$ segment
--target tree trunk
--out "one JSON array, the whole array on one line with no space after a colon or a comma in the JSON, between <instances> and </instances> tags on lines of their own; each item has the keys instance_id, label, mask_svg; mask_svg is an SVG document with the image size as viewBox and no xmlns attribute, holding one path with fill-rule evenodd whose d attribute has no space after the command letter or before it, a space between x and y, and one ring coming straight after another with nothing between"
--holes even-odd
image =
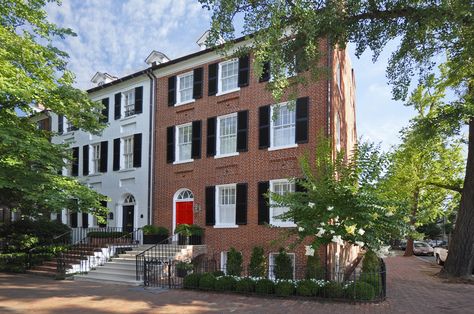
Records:
<instances>
[{"instance_id":1,"label":"tree trunk","mask_svg":"<svg viewBox=\"0 0 474 314\"><path fill-rule=\"evenodd\" d=\"M469 130L468 153L465 178L462 193L460 206L451 240L449 243L448 256L444 266L443 272L454 277L465 277L470 278L474 267L474 118L469 119Z\"/></svg>"},{"instance_id":2,"label":"tree trunk","mask_svg":"<svg viewBox=\"0 0 474 314\"><path fill-rule=\"evenodd\" d=\"M413 203L412 214L410 220L410 227L414 229L415 227L416 217L418 206L419 197L420 189L417 187L414 192L413 197ZM404 255L406 257L412 256L414 255L413 248L414 244L414 240L412 237L408 237L410 238L407 238L407 243Z\"/></svg>"}]
</instances>

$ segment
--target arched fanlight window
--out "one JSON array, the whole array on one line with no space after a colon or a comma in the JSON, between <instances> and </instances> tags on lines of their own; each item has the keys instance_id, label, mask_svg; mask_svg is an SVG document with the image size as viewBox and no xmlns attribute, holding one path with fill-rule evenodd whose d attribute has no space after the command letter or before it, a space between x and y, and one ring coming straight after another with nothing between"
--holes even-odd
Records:
<instances>
[{"instance_id":1,"label":"arched fanlight window","mask_svg":"<svg viewBox=\"0 0 474 314\"><path fill-rule=\"evenodd\" d=\"M192 200L194 197L191 191L189 190L182 190L178 195L176 199L179 200Z\"/></svg>"},{"instance_id":2,"label":"arched fanlight window","mask_svg":"<svg viewBox=\"0 0 474 314\"><path fill-rule=\"evenodd\" d=\"M132 194L128 194L125 198L124 201L124 205L134 205L135 203L135 199L133 195Z\"/></svg>"}]
</instances>

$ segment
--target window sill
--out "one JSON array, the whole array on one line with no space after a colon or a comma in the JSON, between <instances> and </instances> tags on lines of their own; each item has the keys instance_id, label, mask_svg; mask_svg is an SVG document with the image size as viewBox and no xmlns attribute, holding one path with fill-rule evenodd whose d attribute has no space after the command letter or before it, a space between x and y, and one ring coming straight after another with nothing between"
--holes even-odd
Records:
<instances>
[{"instance_id":1,"label":"window sill","mask_svg":"<svg viewBox=\"0 0 474 314\"><path fill-rule=\"evenodd\" d=\"M120 122L124 121L131 120L137 116L137 114L134 114L126 117L124 117L119 120Z\"/></svg>"},{"instance_id":2,"label":"window sill","mask_svg":"<svg viewBox=\"0 0 474 314\"><path fill-rule=\"evenodd\" d=\"M236 153L231 153L227 154L219 155L214 156L214 159L217 159L229 157L238 156L239 154L239 152L234 152Z\"/></svg>"},{"instance_id":3,"label":"window sill","mask_svg":"<svg viewBox=\"0 0 474 314\"><path fill-rule=\"evenodd\" d=\"M294 148L298 147L298 144L292 144L288 145L275 147L270 147L269 146L268 151L273 151L277 150L286 149Z\"/></svg>"},{"instance_id":4,"label":"window sill","mask_svg":"<svg viewBox=\"0 0 474 314\"><path fill-rule=\"evenodd\" d=\"M237 228L240 226L236 225L214 225L213 227L217 229L223 228L221 229L230 228Z\"/></svg>"},{"instance_id":5,"label":"window sill","mask_svg":"<svg viewBox=\"0 0 474 314\"><path fill-rule=\"evenodd\" d=\"M125 169L121 169L117 172L121 173L134 171L137 169L135 168L127 168Z\"/></svg>"},{"instance_id":6,"label":"window sill","mask_svg":"<svg viewBox=\"0 0 474 314\"><path fill-rule=\"evenodd\" d=\"M192 100L188 100L183 102L175 103L175 105L173 106L177 107L192 103L196 102L195 101L195 99L190 99Z\"/></svg>"},{"instance_id":7,"label":"window sill","mask_svg":"<svg viewBox=\"0 0 474 314\"><path fill-rule=\"evenodd\" d=\"M222 92L222 91L219 92L215 95L218 96L219 96L232 93L235 92L240 91L240 87L237 87L237 88L230 90Z\"/></svg>"},{"instance_id":8,"label":"window sill","mask_svg":"<svg viewBox=\"0 0 474 314\"><path fill-rule=\"evenodd\" d=\"M97 177L101 175L103 173L98 172L100 173L92 173L87 176L88 177Z\"/></svg>"},{"instance_id":9,"label":"window sill","mask_svg":"<svg viewBox=\"0 0 474 314\"><path fill-rule=\"evenodd\" d=\"M271 227L286 228L293 228L297 227L297 225L293 223L274 223L270 222Z\"/></svg>"},{"instance_id":10,"label":"window sill","mask_svg":"<svg viewBox=\"0 0 474 314\"><path fill-rule=\"evenodd\" d=\"M194 161L194 159L190 159L186 160L178 161L173 162L173 165L181 164L190 163Z\"/></svg>"}]
</instances>

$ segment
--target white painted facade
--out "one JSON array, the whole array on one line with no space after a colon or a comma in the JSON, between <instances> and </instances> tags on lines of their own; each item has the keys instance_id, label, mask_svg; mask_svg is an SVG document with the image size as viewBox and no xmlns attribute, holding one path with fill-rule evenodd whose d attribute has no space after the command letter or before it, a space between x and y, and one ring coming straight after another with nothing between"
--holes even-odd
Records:
<instances>
[{"instance_id":1,"label":"white painted facade","mask_svg":"<svg viewBox=\"0 0 474 314\"><path fill-rule=\"evenodd\" d=\"M124 214L123 203L132 199L128 196L133 195L134 203L127 205L133 205L133 229L139 228L150 223L151 219L152 198L150 196L152 175L152 147L154 100L154 80L145 73L136 77L111 84L104 84L97 90L90 91L89 95L92 100L100 102L105 98L109 98L108 125L99 136L90 134L81 130L67 131L67 122L65 117L63 123L64 133L53 136L52 143L68 143L70 148L79 147L79 165L77 178L98 192L110 198L107 204L109 211L107 218L107 227L123 227ZM84 154L83 147L89 144L89 169L93 171L93 144L99 144L104 141L108 141L107 158L107 171L83 175L84 163L83 158ZM136 134L141 134L141 167L124 167L125 160L124 151L124 138L132 137ZM125 95L127 91L131 91L143 86L142 113L134 114L125 117ZM120 150L120 170L113 171L114 157L114 141L117 137L121 139ZM116 93L122 93L121 102L121 115L120 119L115 119L114 114L115 97ZM57 134L59 117L52 113L52 131ZM70 215L68 210L62 210L62 222L70 225ZM88 215L88 227L97 227L97 222L92 215ZM77 228L83 227L82 215L78 213ZM68 175L68 169L63 169L63 175Z\"/></svg>"}]
</instances>

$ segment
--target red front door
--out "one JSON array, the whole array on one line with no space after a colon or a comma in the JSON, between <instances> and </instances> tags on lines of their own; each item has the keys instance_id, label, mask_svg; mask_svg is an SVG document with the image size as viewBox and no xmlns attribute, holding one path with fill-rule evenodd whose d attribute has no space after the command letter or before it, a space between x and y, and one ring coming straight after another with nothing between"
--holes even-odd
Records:
<instances>
[{"instance_id":1,"label":"red front door","mask_svg":"<svg viewBox=\"0 0 474 314\"><path fill-rule=\"evenodd\" d=\"M193 224L193 201L190 201L186 202L176 202L176 226L182 224Z\"/></svg>"}]
</instances>

